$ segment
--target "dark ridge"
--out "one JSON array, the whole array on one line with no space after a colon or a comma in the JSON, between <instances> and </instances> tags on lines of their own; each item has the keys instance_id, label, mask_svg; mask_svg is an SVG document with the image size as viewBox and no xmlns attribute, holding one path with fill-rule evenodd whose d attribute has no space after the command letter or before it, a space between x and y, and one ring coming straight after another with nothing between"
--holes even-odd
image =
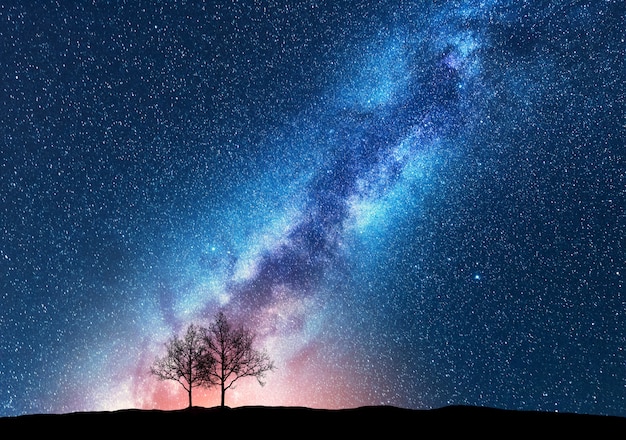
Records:
<instances>
[{"instance_id":1,"label":"dark ridge","mask_svg":"<svg viewBox=\"0 0 626 440\"><path fill-rule=\"evenodd\" d=\"M179 435L191 432L203 433L209 438L218 435L239 438L243 435L261 435L273 438L297 438L301 436L323 436L328 439L340 435L391 436L414 437L487 435L495 437L524 435L575 434L611 435L626 431L626 418L610 416L507 410L468 406L452 406L428 410L414 410L388 406L369 406L350 409L331 410L295 407L246 406L234 408L209 408L195 407L179 410L146 410L132 409L107 412L79 412L63 414L39 414L0 418L0 432L24 435L32 433L51 435L77 436L124 435L135 433L146 435Z\"/></svg>"}]
</instances>

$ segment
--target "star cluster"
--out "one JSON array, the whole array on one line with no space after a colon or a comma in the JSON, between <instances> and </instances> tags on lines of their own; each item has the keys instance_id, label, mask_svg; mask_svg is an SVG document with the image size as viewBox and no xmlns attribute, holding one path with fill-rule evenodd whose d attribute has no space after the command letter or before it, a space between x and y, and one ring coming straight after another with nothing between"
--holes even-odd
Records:
<instances>
[{"instance_id":1,"label":"star cluster","mask_svg":"<svg viewBox=\"0 0 626 440\"><path fill-rule=\"evenodd\" d=\"M277 367L262 388L252 379L226 394L227 405L265 404L336 408L376 405L428 408L457 404L623 416L626 397L626 299L624 293L626 214L624 151L624 7L619 0L566 2L489 0L435 1L169 1L144 3L107 1L0 5L1 104L0 115L0 415L128 408L181 408L187 399L177 384L159 382L148 373L151 362L163 352L163 343L191 323L206 325L218 310L253 329ZM193 403L210 407L219 404L214 390L197 390Z\"/></svg>"}]
</instances>

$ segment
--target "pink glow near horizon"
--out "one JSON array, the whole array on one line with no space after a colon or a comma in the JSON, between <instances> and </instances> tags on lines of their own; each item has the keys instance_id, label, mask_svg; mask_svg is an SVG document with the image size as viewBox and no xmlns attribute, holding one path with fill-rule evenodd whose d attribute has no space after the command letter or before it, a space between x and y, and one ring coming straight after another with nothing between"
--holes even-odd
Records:
<instances>
[{"instance_id":1,"label":"pink glow near horizon","mask_svg":"<svg viewBox=\"0 0 626 440\"><path fill-rule=\"evenodd\" d=\"M359 406L359 402L366 404L363 396L355 395L350 383L341 376L340 372L320 371L312 365L289 371L278 369L267 374L264 387L260 385L254 377L240 378L235 387L226 391L225 406L233 407L263 405L268 406L302 406L314 408L337 409ZM139 409L155 409L170 410L188 407L188 393L179 383L172 381L160 381L155 378L146 378L141 381L141 388L136 389L134 398ZM196 388L192 391L192 406L210 407L220 406L220 387Z\"/></svg>"}]
</instances>

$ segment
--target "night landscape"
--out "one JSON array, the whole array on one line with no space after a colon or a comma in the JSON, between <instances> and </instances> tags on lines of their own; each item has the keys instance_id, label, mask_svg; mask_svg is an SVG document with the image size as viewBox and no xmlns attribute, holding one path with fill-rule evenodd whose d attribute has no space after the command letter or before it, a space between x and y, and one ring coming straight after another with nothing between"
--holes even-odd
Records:
<instances>
[{"instance_id":1,"label":"night landscape","mask_svg":"<svg viewBox=\"0 0 626 440\"><path fill-rule=\"evenodd\" d=\"M242 432L290 435L286 420L302 433L462 434L620 432L626 419L626 217L625 112L626 6L623 1L437 0L328 1L324 0L96 1L26 1L0 5L0 429L109 432L129 424L154 433L177 427L209 426L212 433Z\"/></svg>"}]
</instances>

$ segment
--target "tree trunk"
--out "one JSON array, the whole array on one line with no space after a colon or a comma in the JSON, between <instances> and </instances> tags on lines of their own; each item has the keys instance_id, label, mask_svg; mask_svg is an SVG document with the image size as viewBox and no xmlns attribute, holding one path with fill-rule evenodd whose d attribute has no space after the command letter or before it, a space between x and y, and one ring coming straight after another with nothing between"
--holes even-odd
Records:
<instances>
[{"instance_id":1,"label":"tree trunk","mask_svg":"<svg viewBox=\"0 0 626 440\"><path fill-rule=\"evenodd\" d=\"M221 407L223 408L225 405L225 390L224 385L222 382L221 389Z\"/></svg>"},{"instance_id":2,"label":"tree trunk","mask_svg":"<svg viewBox=\"0 0 626 440\"><path fill-rule=\"evenodd\" d=\"M189 402L189 408L193 407L192 406L192 393L191 386L188 392Z\"/></svg>"}]
</instances>

